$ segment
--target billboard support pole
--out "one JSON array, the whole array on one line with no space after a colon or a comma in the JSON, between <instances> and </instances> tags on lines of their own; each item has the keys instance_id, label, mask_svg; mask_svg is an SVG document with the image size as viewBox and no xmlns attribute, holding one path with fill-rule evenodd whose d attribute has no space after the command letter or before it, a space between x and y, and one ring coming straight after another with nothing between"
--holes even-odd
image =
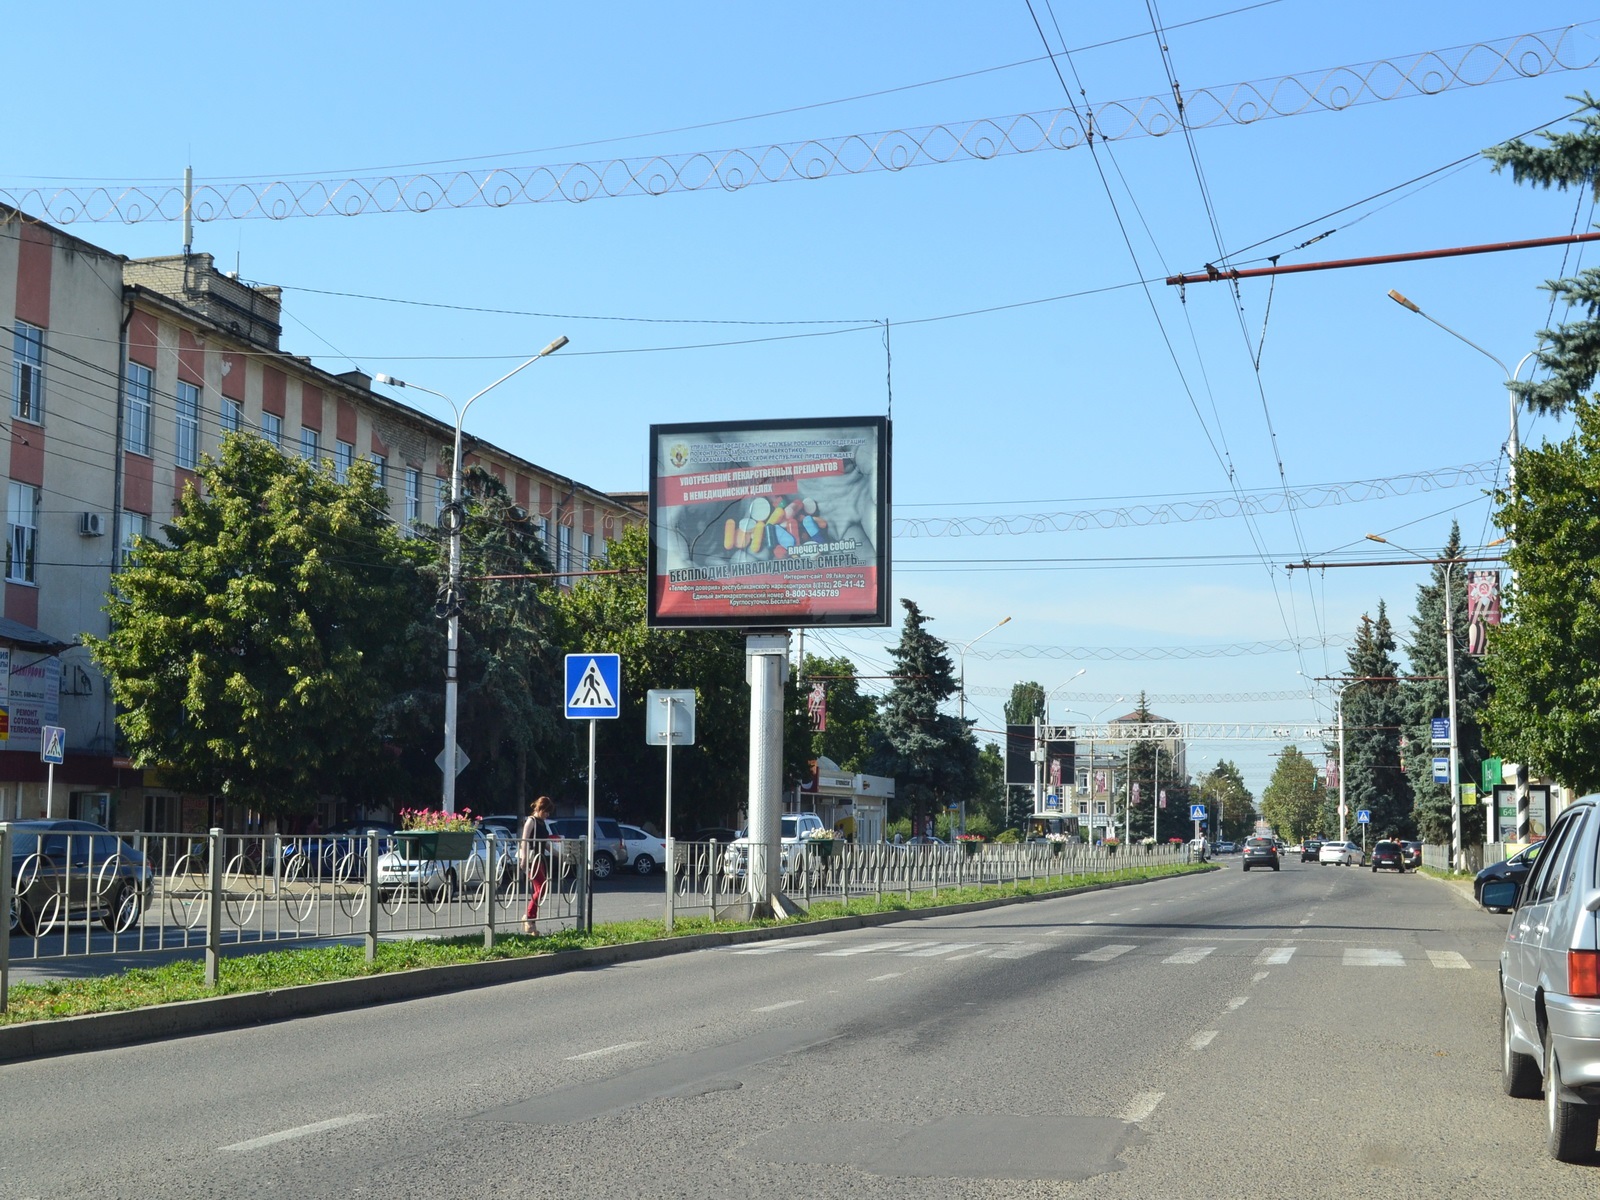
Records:
<instances>
[{"instance_id":1,"label":"billboard support pole","mask_svg":"<svg viewBox=\"0 0 1600 1200\"><path fill-rule=\"evenodd\" d=\"M747 681L751 688L751 714L749 764L749 860L747 868L747 886L754 916L775 916L779 877L781 829L784 683L788 665L788 632L750 634L746 638Z\"/></svg>"}]
</instances>

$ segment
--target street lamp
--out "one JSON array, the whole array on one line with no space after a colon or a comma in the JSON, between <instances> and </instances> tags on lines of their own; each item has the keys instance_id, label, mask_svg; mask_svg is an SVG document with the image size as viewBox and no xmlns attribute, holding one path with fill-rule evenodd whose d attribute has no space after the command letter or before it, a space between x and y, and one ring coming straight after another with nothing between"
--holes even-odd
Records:
<instances>
[{"instance_id":1,"label":"street lamp","mask_svg":"<svg viewBox=\"0 0 1600 1200\"><path fill-rule=\"evenodd\" d=\"M1090 804L1096 803L1095 774L1095 743L1092 733L1093 727L1105 712L1125 701L1125 696L1119 695L1109 704L1103 707L1090 717L1087 723L1091 728L1091 735L1089 741L1090 750L1088 768L1088 776ZM1108 791L1108 799L1114 806L1114 788ZM1091 834L1094 826L1091 819L1089 826ZM1091 811L1088 815L1092 818L1096 814ZM1070 712L1078 710L1066 710Z\"/></svg>"},{"instance_id":2,"label":"street lamp","mask_svg":"<svg viewBox=\"0 0 1600 1200\"><path fill-rule=\"evenodd\" d=\"M1462 818L1458 775L1456 671L1452 589L1451 580L1454 566L1459 560L1455 558L1430 558L1375 534L1366 534L1367 540L1392 546L1426 563L1445 565L1444 623L1446 638L1449 738L1449 783L1451 798L1452 826L1452 866L1459 871L1462 837Z\"/></svg>"},{"instance_id":3,"label":"street lamp","mask_svg":"<svg viewBox=\"0 0 1600 1200\"><path fill-rule=\"evenodd\" d=\"M1046 696L1043 705L1045 722L1049 724L1049 702L1058 693L1066 688L1074 681L1086 673L1087 668L1081 668L1066 681L1050 691Z\"/></svg>"},{"instance_id":4,"label":"street lamp","mask_svg":"<svg viewBox=\"0 0 1600 1200\"><path fill-rule=\"evenodd\" d=\"M992 633L1009 622L1012 618L1008 616L959 648L960 662L960 717L963 729L965 731L965 677L964 664L966 651L978 641Z\"/></svg>"},{"instance_id":5,"label":"street lamp","mask_svg":"<svg viewBox=\"0 0 1600 1200\"><path fill-rule=\"evenodd\" d=\"M457 762L458 657L460 634L461 534L464 523L462 464L463 423L467 411L476 400L535 362L557 351L568 344L569 339L563 335L458 406L452 398L440 392L381 373L374 377L378 384L422 391L446 401L455 412L450 504L448 508L449 560L448 583L444 603L448 622L445 682L444 748L442 755L442 808L447 813L455 813Z\"/></svg>"}]
</instances>

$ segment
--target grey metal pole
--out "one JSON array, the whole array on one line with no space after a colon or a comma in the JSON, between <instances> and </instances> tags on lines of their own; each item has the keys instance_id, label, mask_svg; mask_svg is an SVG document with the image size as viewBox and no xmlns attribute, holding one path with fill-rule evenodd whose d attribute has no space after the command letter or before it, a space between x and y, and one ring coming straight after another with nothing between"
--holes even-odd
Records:
<instances>
[{"instance_id":1,"label":"grey metal pole","mask_svg":"<svg viewBox=\"0 0 1600 1200\"><path fill-rule=\"evenodd\" d=\"M212 827L208 835L208 892L207 931L205 954L205 983L210 987L216 987L219 977L223 866L223 830L219 827Z\"/></svg>"},{"instance_id":2,"label":"grey metal pole","mask_svg":"<svg viewBox=\"0 0 1600 1200\"><path fill-rule=\"evenodd\" d=\"M748 893L754 915L774 915L774 901L778 891L780 867L783 706L783 677L788 664L788 632L777 634L749 634L746 643L747 681L751 689L751 715L748 788L749 826L747 876Z\"/></svg>"},{"instance_id":3,"label":"grey metal pole","mask_svg":"<svg viewBox=\"0 0 1600 1200\"><path fill-rule=\"evenodd\" d=\"M667 695L664 699L667 706L665 785L665 823L664 838L666 863L663 868L665 876L665 894L664 921L667 932L673 931L675 914L676 866L673 827L673 774L674 710L675 698Z\"/></svg>"},{"instance_id":4,"label":"grey metal pole","mask_svg":"<svg viewBox=\"0 0 1600 1200\"><path fill-rule=\"evenodd\" d=\"M1445 571L1444 616L1446 636L1449 734L1449 783L1451 794L1452 832L1452 870L1461 871L1462 831L1462 817L1458 777L1457 702L1453 599L1451 581L1454 563L1447 561L1444 565Z\"/></svg>"},{"instance_id":5,"label":"grey metal pole","mask_svg":"<svg viewBox=\"0 0 1600 1200\"><path fill-rule=\"evenodd\" d=\"M376 830L368 829L366 836L365 856L366 928L364 941L366 962L375 962L378 940L378 835Z\"/></svg>"},{"instance_id":6,"label":"grey metal pole","mask_svg":"<svg viewBox=\"0 0 1600 1200\"><path fill-rule=\"evenodd\" d=\"M591 718L589 724L586 858L585 865L585 889L583 922L585 933L593 931L593 878L595 835L596 786L596 746L598 719Z\"/></svg>"},{"instance_id":7,"label":"grey metal pole","mask_svg":"<svg viewBox=\"0 0 1600 1200\"><path fill-rule=\"evenodd\" d=\"M0 822L0 863L6 867L0 871L0 913L5 914L6 920L0 927L0 1013L6 1012L8 1001L11 911L13 905L11 864L11 828L9 823Z\"/></svg>"}]
</instances>

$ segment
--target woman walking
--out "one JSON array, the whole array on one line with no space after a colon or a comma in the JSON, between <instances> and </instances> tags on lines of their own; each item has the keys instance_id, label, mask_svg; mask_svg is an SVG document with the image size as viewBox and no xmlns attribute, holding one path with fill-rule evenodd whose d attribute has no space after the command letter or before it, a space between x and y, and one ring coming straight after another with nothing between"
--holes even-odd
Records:
<instances>
[{"instance_id":1,"label":"woman walking","mask_svg":"<svg viewBox=\"0 0 1600 1200\"><path fill-rule=\"evenodd\" d=\"M546 822L552 814L552 800L547 796L540 796L534 801L531 813L522 825L520 850L529 888L529 900L523 924L524 932L535 937L538 933L537 924L538 907L548 881L544 858L545 844L551 835Z\"/></svg>"}]
</instances>

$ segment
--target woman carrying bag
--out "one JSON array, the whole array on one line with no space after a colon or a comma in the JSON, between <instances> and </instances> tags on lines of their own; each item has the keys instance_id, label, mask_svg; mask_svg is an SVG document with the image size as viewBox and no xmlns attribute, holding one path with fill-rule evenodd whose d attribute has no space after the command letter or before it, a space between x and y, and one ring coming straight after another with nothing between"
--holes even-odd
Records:
<instances>
[{"instance_id":1,"label":"woman carrying bag","mask_svg":"<svg viewBox=\"0 0 1600 1200\"><path fill-rule=\"evenodd\" d=\"M522 929L527 935L538 936L537 921L538 907L546 886L547 878L544 849L551 835L546 822L552 814L553 805L549 796L540 796L534 801L531 813L522 825L520 852L525 869L529 890L529 898Z\"/></svg>"}]
</instances>

